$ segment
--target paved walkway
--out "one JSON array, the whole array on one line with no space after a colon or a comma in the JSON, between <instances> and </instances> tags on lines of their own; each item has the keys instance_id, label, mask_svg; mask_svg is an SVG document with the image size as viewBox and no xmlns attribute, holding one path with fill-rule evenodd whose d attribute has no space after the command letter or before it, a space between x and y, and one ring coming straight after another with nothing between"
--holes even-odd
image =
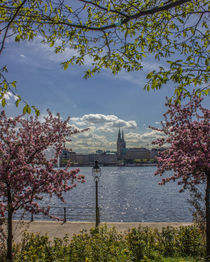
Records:
<instances>
[{"instance_id":1,"label":"paved walkway","mask_svg":"<svg viewBox=\"0 0 210 262\"><path fill-rule=\"evenodd\" d=\"M95 223L87 222L65 222L67 223L48 221L37 221L31 222L23 221L21 222L17 221L13 221L13 225L14 239L15 242L20 242L21 238L24 231L38 233L43 234L41 235L47 234L51 240L54 237L63 238L66 234L69 236L70 240L74 234L79 234L83 230L87 230L87 231L95 226ZM172 227L187 226L193 224L189 222L151 222L132 222L134 223L126 222L104 222L99 225L107 224L108 228L115 227L118 232L125 232L132 228L138 228L140 224L143 227L149 227L153 229L156 228L160 231L163 227L172 226Z\"/></svg>"}]
</instances>

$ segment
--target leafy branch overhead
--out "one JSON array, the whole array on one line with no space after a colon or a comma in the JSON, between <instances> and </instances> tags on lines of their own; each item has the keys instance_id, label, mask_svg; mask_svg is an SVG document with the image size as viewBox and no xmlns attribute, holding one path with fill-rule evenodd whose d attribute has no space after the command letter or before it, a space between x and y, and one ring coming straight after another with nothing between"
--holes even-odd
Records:
<instances>
[{"instance_id":1,"label":"leafy branch overhead","mask_svg":"<svg viewBox=\"0 0 210 262\"><path fill-rule=\"evenodd\" d=\"M22 101L24 103L23 112L24 114L28 113L29 115L31 112L31 108L32 108L37 116L39 116L40 112L35 106L29 106L27 102L18 95L16 93L16 81L8 82L4 74L4 73L8 73L6 65L4 67L0 69L0 98L2 107L6 107L5 106L7 103L7 97L12 95L15 100L15 104L17 108L18 107L20 102Z\"/></svg>"},{"instance_id":2,"label":"leafy branch overhead","mask_svg":"<svg viewBox=\"0 0 210 262\"><path fill-rule=\"evenodd\" d=\"M150 1L132 0L104 0L100 1L94 0L55 1L47 0L34 0L14 1L2 0L0 6L0 31L1 35L0 54L5 47L7 38L13 35L16 41L31 40L35 37L42 37L43 42L54 48L56 53L63 52L67 47L76 50L75 55L68 57L63 63L64 70L68 68L69 64L83 65L87 56L92 59L92 67L85 72L86 79L103 68L109 68L114 75L122 70L131 71L143 70L143 59L152 55L164 65L157 71L150 72L147 76L148 81L144 88L148 89L160 89L163 85L171 82L175 84L175 94L178 98L183 91L188 96L187 86L196 86L198 94L208 94L209 62L208 53L209 39L208 20L209 12L207 0L194 1L186 0L154 0Z\"/></svg>"}]
</instances>

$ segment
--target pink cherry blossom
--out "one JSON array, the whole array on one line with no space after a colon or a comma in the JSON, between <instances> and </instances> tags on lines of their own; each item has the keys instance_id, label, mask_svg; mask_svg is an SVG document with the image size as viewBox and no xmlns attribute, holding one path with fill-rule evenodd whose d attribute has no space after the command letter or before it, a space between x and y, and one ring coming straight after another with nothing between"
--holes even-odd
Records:
<instances>
[{"instance_id":1,"label":"pink cherry blossom","mask_svg":"<svg viewBox=\"0 0 210 262\"><path fill-rule=\"evenodd\" d=\"M160 184L163 185L168 182L177 180L179 185L183 185L179 192L183 192L186 188L191 187L200 183L206 182L206 195L205 199L206 209L206 252L208 262L210 257L210 163L210 157L209 153L210 145L210 134L209 129L210 110L203 108L201 104L202 99L194 95L191 99L190 102L184 105L170 104L167 101L168 111L164 114L165 122L161 121L162 128L156 128L152 127L152 129L162 132L165 136L163 139L158 139L152 143L162 147L166 147L164 151L160 152L157 158L158 163L155 175L160 175L162 176L165 171L172 170L174 174L168 178L163 178Z\"/></svg>"},{"instance_id":2,"label":"pink cherry blossom","mask_svg":"<svg viewBox=\"0 0 210 262\"><path fill-rule=\"evenodd\" d=\"M63 192L71 190L76 186L76 181L84 182L84 176L79 175L79 169L69 170L70 163L63 169L58 169L54 168L63 146L66 141L71 141L70 136L78 132L68 125L69 118L63 121L58 113L55 117L48 109L48 115L45 117L43 122L39 122L38 117L30 117L29 120L24 119L24 116L19 116L12 118L8 118L3 110L0 115L0 171L0 216L5 217L5 211L7 211L8 231L8 239L7 243L8 247L7 257L11 259L12 249L12 220L14 212L21 208L32 213L42 213L51 217L49 213L51 207L40 207L38 200L43 199L43 194L54 195L58 197L61 201L64 201ZM45 154L46 149L53 149L56 155L51 159L47 160Z\"/></svg>"},{"instance_id":3,"label":"pink cherry blossom","mask_svg":"<svg viewBox=\"0 0 210 262\"><path fill-rule=\"evenodd\" d=\"M162 152L160 152L157 158L158 163L155 175L161 175L166 171L173 170L173 175L167 179L163 178L161 184L164 184L172 180L178 180L178 185L183 185L183 189L187 187L187 185L191 185L204 182L206 179L206 175L209 174L209 164L210 160L209 151L210 144L209 137L209 128L210 110L202 107L201 103L202 99L195 96L193 96L189 103L183 105L166 103L168 110L164 115L165 121L161 121L162 128L158 128L150 127L154 130L162 132L166 137L154 141L153 144L167 148Z\"/></svg>"}]
</instances>

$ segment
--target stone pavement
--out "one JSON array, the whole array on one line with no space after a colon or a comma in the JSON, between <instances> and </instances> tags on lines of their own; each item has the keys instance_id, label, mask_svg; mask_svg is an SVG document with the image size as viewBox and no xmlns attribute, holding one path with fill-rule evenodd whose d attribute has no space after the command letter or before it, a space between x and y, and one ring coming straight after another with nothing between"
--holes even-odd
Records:
<instances>
[{"instance_id":1,"label":"stone pavement","mask_svg":"<svg viewBox=\"0 0 210 262\"><path fill-rule=\"evenodd\" d=\"M14 239L15 242L20 242L21 238L24 231L43 234L41 235L47 234L51 240L54 237L63 238L66 234L69 236L70 240L74 234L79 234L83 229L88 231L95 226L95 222L66 222L66 223L55 221L35 221L31 222L27 221L13 221L13 225ZM125 232L132 228L138 228L140 224L143 227L149 227L153 229L156 228L160 230L164 227L170 226L175 227L193 225L189 222L106 222L102 222L100 225L106 224L108 228L115 227L118 232Z\"/></svg>"}]
</instances>

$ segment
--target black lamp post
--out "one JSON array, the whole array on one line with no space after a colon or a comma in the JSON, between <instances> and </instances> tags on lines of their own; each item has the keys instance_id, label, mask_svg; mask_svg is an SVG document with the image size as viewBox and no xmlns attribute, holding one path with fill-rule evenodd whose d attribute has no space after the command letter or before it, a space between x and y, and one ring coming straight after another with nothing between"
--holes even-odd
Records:
<instances>
[{"instance_id":1,"label":"black lamp post","mask_svg":"<svg viewBox=\"0 0 210 262\"><path fill-rule=\"evenodd\" d=\"M98 205L98 182L101 175L101 169L98 164L98 161L95 161L94 167L92 169L92 174L95 182L95 186L96 200L96 226L97 228L100 222L99 206Z\"/></svg>"}]
</instances>

